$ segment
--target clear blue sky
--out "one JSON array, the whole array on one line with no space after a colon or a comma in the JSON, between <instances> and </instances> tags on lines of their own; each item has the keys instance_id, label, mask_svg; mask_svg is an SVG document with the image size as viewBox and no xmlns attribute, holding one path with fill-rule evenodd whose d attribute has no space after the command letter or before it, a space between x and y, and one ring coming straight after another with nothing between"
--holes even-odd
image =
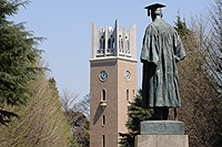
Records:
<instances>
[{"instance_id":1,"label":"clear blue sky","mask_svg":"<svg viewBox=\"0 0 222 147\"><path fill-rule=\"evenodd\" d=\"M168 6L163 9L163 19L173 26L179 9L181 18L190 19L191 14L195 15L205 9L209 6L209 0L166 0L162 1L140 0L82 0L33 0L26 9L21 8L19 14L12 18L15 22L27 22L26 26L28 30L34 31L36 36L42 36L47 38L47 40L41 44L40 49L46 50L42 57L48 62L49 67L52 71L51 76L56 79L59 90L66 88L79 95L79 99L90 92L90 65L89 61L91 53L91 22L95 23L99 30L106 27L105 25L114 27L114 23L115 19L119 19L121 29L126 25L127 31L135 22L137 29L137 59L139 59L141 48L141 42L144 32L145 27L151 22L151 19L147 17L147 13L144 9L145 6L151 3L158 2L164 3ZM141 88L141 69L142 65L138 61L138 88Z\"/></svg>"}]
</instances>

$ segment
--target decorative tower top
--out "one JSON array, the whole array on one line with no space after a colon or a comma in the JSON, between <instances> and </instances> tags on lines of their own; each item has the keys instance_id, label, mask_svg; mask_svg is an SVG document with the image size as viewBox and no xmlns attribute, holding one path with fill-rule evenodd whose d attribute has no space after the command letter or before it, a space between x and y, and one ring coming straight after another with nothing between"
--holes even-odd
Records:
<instances>
[{"instance_id":1,"label":"decorative tower top","mask_svg":"<svg viewBox=\"0 0 222 147\"><path fill-rule=\"evenodd\" d=\"M94 23L91 23L92 26L91 31L91 56L91 60L101 59L113 57L125 58L129 59L136 60L136 24L133 24L133 26L127 32L125 26L123 29L119 29L119 21L118 18L115 22L115 27L113 30L112 27L107 28L107 26L105 26L105 30L103 29L100 31L96 26Z\"/></svg>"}]
</instances>

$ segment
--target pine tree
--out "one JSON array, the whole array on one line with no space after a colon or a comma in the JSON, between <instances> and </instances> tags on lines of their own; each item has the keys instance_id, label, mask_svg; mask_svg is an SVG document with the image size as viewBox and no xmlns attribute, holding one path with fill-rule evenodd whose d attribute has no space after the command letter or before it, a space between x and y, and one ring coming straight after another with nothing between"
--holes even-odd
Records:
<instances>
[{"instance_id":1,"label":"pine tree","mask_svg":"<svg viewBox=\"0 0 222 147\"><path fill-rule=\"evenodd\" d=\"M79 147L78 141L77 141L76 137L72 135L71 138L70 142L69 147Z\"/></svg>"},{"instance_id":2,"label":"pine tree","mask_svg":"<svg viewBox=\"0 0 222 147\"><path fill-rule=\"evenodd\" d=\"M24 7L29 3L28 1L20 2L20 0L0 0L0 123L7 125L10 121L12 116L18 116L16 113L10 112L4 109L5 106L13 106L26 105L31 95L32 96L35 92L33 88L27 87L27 84L31 81L35 80L38 74L43 71L44 67L38 67L36 64L40 57L42 51L37 49L39 43L45 39L43 38L34 37L33 32L27 31L23 23L16 24L15 22L9 21L8 22L7 17L12 16L18 13L20 5Z\"/></svg>"}]
</instances>

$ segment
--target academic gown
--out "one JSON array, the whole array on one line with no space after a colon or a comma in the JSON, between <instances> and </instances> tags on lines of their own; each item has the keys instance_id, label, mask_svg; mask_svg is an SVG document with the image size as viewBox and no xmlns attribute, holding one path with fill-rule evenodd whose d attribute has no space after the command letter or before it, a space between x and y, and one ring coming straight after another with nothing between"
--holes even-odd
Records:
<instances>
[{"instance_id":1,"label":"academic gown","mask_svg":"<svg viewBox=\"0 0 222 147\"><path fill-rule=\"evenodd\" d=\"M143 65L143 75L142 92L143 108L152 107L167 107L171 108L180 107L181 103L179 93L179 84L178 73L176 63L184 59L186 56L181 40L176 30L170 25L160 18L156 18L154 22L153 22L146 28L145 33L143 40L143 44L140 58Z\"/></svg>"}]
</instances>

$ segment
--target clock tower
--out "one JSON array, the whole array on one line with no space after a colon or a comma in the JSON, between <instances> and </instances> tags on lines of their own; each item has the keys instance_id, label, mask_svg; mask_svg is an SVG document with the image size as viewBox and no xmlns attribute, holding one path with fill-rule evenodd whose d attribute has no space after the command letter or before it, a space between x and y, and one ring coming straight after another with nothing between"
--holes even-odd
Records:
<instances>
[{"instance_id":1,"label":"clock tower","mask_svg":"<svg viewBox=\"0 0 222 147\"><path fill-rule=\"evenodd\" d=\"M137 91L137 71L136 48L136 26L135 24L127 31L125 27L123 29L119 29L119 22L117 19L115 22L115 28L109 27L105 26L105 29L100 30L96 27L94 23L91 24L91 48L90 71L90 147L118 147L119 137L118 133L120 132L124 133L128 131L125 124L128 119L128 115L127 115L129 103L128 102L133 100L136 95Z\"/></svg>"}]
</instances>

